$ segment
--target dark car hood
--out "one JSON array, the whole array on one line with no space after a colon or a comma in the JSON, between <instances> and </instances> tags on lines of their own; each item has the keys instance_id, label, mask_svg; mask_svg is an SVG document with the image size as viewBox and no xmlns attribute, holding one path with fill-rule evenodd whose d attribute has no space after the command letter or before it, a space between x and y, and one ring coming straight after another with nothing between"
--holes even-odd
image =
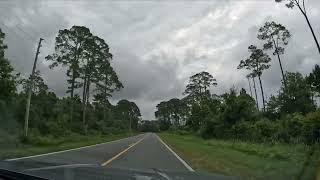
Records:
<instances>
[{"instance_id":1,"label":"dark car hood","mask_svg":"<svg viewBox=\"0 0 320 180\"><path fill-rule=\"evenodd\" d=\"M79 180L85 179L102 180L143 180L210 180L214 180L237 179L239 178L225 176L216 174L211 174L192 172L179 172L163 171L159 169L151 169L143 170L113 167L105 167L95 164L81 164L59 165L48 164L36 162L2 162L0 165L0 169L5 169L26 174L49 179L56 179Z\"/></svg>"}]
</instances>

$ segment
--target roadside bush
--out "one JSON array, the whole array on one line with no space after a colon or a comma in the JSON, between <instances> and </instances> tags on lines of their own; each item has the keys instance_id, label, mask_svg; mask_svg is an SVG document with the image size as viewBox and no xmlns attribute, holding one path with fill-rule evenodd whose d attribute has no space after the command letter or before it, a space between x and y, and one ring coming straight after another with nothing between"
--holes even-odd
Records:
<instances>
[{"instance_id":1,"label":"roadside bush","mask_svg":"<svg viewBox=\"0 0 320 180\"><path fill-rule=\"evenodd\" d=\"M15 103L16 102L10 100L7 102L3 100L0 99L0 120L1 124L0 129L12 134L17 134L21 127L21 124L19 124L17 115L16 111L17 112L19 108L17 106L19 105Z\"/></svg>"},{"instance_id":2,"label":"roadside bush","mask_svg":"<svg viewBox=\"0 0 320 180\"><path fill-rule=\"evenodd\" d=\"M171 132L177 132L178 128L177 126L170 126L168 130L166 131Z\"/></svg>"},{"instance_id":3,"label":"roadside bush","mask_svg":"<svg viewBox=\"0 0 320 180\"><path fill-rule=\"evenodd\" d=\"M224 124L219 121L221 120L217 117L212 116L210 119L209 116L205 122L207 122L201 126L200 129L199 133L201 137L206 138L214 137L219 138L227 138L227 130Z\"/></svg>"},{"instance_id":4,"label":"roadside bush","mask_svg":"<svg viewBox=\"0 0 320 180\"><path fill-rule=\"evenodd\" d=\"M308 144L312 144L320 141L320 110L317 111L312 113L307 114L304 120L303 121L303 133L305 140Z\"/></svg>"},{"instance_id":5,"label":"roadside bush","mask_svg":"<svg viewBox=\"0 0 320 180\"><path fill-rule=\"evenodd\" d=\"M213 130L208 127L210 126L204 125L200 127L199 133L202 138L207 139L211 137L212 137L212 133L211 130Z\"/></svg>"},{"instance_id":6,"label":"roadside bush","mask_svg":"<svg viewBox=\"0 0 320 180\"><path fill-rule=\"evenodd\" d=\"M102 130L90 129L89 127L88 132L88 134L96 136L101 136L104 134L100 131Z\"/></svg>"},{"instance_id":7,"label":"roadside bush","mask_svg":"<svg viewBox=\"0 0 320 180\"><path fill-rule=\"evenodd\" d=\"M252 130L252 136L253 140L257 142L261 142L274 141L274 135L278 132L279 128L278 124L274 123L268 119L264 118L263 119L256 121L253 126Z\"/></svg>"},{"instance_id":8,"label":"roadside bush","mask_svg":"<svg viewBox=\"0 0 320 180\"><path fill-rule=\"evenodd\" d=\"M102 128L102 133L106 135L111 134L116 134L122 132L123 132L123 130L117 127L114 127L110 126L112 127L104 126Z\"/></svg>"},{"instance_id":9,"label":"roadside bush","mask_svg":"<svg viewBox=\"0 0 320 180\"><path fill-rule=\"evenodd\" d=\"M192 132L191 128L188 126L178 126L177 133L181 135L185 135L193 133Z\"/></svg>"},{"instance_id":10,"label":"roadside bush","mask_svg":"<svg viewBox=\"0 0 320 180\"><path fill-rule=\"evenodd\" d=\"M144 122L138 125L138 127L139 131L144 132L159 132L159 126L157 122L155 121L144 121Z\"/></svg>"},{"instance_id":11,"label":"roadside bush","mask_svg":"<svg viewBox=\"0 0 320 180\"><path fill-rule=\"evenodd\" d=\"M253 135L252 137L253 131L252 122L247 121L243 121L243 122L238 123L233 126L232 125L231 131L232 137L236 139L249 140L253 139Z\"/></svg>"},{"instance_id":12,"label":"roadside bush","mask_svg":"<svg viewBox=\"0 0 320 180\"><path fill-rule=\"evenodd\" d=\"M27 144L32 144L36 141L34 141L37 137L41 136L41 135L40 131L36 128L29 128L28 135L26 138L23 134L22 135L21 133L19 138L22 143Z\"/></svg>"},{"instance_id":13,"label":"roadside bush","mask_svg":"<svg viewBox=\"0 0 320 180\"><path fill-rule=\"evenodd\" d=\"M283 126L285 130L287 130L290 137L296 138L301 136L303 132L302 124L304 117L302 115L298 113L294 113L289 119L287 117L285 120Z\"/></svg>"},{"instance_id":14,"label":"roadside bush","mask_svg":"<svg viewBox=\"0 0 320 180\"><path fill-rule=\"evenodd\" d=\"M186 135L191 133L189 132L184 130L178 129L177 132L179 135Z\"/></svg>"},{"instance_id":15,"label":"roadside bush","mask_svg":"<svg viewBox=\"0 0 320 180\"><path fill-rule=\"evenodd\" d=\"M64 141L63 138L57 138L53 136L49 135L47 136L37 136L30 138L33 140L29 142L31 143L30 144L41 146L57 145L63 142Z\"/></svg>"},{"instance_id":16,"label":"roadside bush","mask_svg":"<svg viewBox=\"0 0 320 180\"><path fill-rule=\"evenodd\" d=\"M275 139L281 142L288 143L298 143L303 141L303 136L302 138L303 131L302 122L304 118L305 117L298 113L294 113L286 116L279 120L274 122L278 124L279 128L278 132L275 135Z\"/></svg>"},{"instance_id":17,"label":"roadside bush","mask_svg":"<svg viewBox=\"0 0 320 180\"><path fill-rule=\"evenodd\" d=\"M159 120L159 127L160 131L167 131L169 128L171 124L170 121L163 120Z\"/></svg>"}]
</instances>

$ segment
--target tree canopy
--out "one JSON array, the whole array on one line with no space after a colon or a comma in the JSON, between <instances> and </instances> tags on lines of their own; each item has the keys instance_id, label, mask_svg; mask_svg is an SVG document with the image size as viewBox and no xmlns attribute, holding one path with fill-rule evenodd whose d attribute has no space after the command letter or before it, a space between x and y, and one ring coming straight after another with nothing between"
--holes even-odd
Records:
<instances>
[{"instance_id":1,"label":"tree canopy","mask_svg":"<svg viewBox=\"0 0 320 180\"><path fill-rule=\"evenodd\" d=\"M216 86L217 84L216 79L209 73L205 71L203 71L201 72L196 74L190 77L189 81L183 94L187 94L189 96L195 98L193 99L199 102L199 101L203 101L205 97L206 97L210 96L210 92L209 88L212 86Z\"/></svg>"},{"instance_id":2,"label":"tree canopy","mask_svg":"<svg viewBox=\"0 0 320 180\"><path fill-rule=\"evenodd\" d=\"M263 107L265 111L265 103L266 105L264 94L262 82L261 78L262 72L270 67L269 63L271 60L271 59L268 54L264 53L262 49L258 49L256 46L252 45L251 44L248 48L249 52L251 52L249 58L240 61L240 63L237 68L240 69L244 69L251 70L250 76L255 77L257 77L258 75L260 86L262 99L263 101Z\"/></svg>"},{"instance_id":3,"label":"tree canopy","mask_svg":"<svg viewBox=\"0 0 320 180\"><path fill-rule=\"evenodd\" d=\"M7 46L4 42L5 34L0 30L0 99L6 99L14 95L16 91L16 80L17 76L15 75L14 74L14 70L5 56L5 51L7 48Z\"/></svg>"},{"instance_id":4,"label":"tree canopy","mask_svg":"<svg viewBox=\"0 0 320 180\"><path fill-rule=\"evenodd\" d=\"M266 42L262 45L264 50L269 50L273 49L274 50L273 55L277 55L283 79L284 79L284 73L280 57L280 55L284 53L284 46L288 44L288 41L291 36L290 32L286 29L286 27L273 21L271 22L266 22L263 26L259 28L258 39L259 39Z\"/></svg>"},{"instance_id":5,"label":"tree canopy","mask_svg":"<svg viewBox=\"0 0 320 180\"><path fill-rule=\"evenodd\" d=\"M70 94L71 99L70 116L71 122L73 118L73 101L75 89L82 87L82 119L85 132L86 130L86 112L92 89L95 88L94 101L101 103L106 107L109 103L108 99L115 90L120 90L123 86L111 65L112 56L108 44L101 38L92 34L89 29L83 26L74 26L69 29L60 30L56 38L55 51L52 55L49 55L45 58L52 63L49 68L53 68L59 65L67 67L67 75L71 78L67 81L70 85L67 90Z\"/></svg>"}]
</instances>

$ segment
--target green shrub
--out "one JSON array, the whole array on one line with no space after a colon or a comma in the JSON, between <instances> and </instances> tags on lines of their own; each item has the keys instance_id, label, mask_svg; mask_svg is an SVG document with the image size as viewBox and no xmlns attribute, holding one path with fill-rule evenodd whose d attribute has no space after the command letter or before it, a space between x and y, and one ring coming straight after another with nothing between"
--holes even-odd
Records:
<instances>
[{"instance_id":1,"label":"green shrub","mask_svg":"<svg viewBox=\"0 0 320 180\"><path fill-rule=\"evenodd\" d=\"M208 126L201 126L199 132L199 133L202 138L207 139L211 137L212 136L210 132L210 130Z\"/></svg>"},{"instance_id":2,"label":"green shrub","mask_svg":"<svg viewBox=\"0 0 320 180\"><path fill-rule=\"evenodd\" d=\"M102 133L106 135L113 134L115 134L120 133L126 131L122 129L121 129L118 127L113 127L103 126L102 129Z\"/></svg>"},{"instance_id":3,"label":"green shrub","mask_svg":"<svg viewBox=\"0 0 320 180\"><path fill-rule=\"evenodd\" d=\"M303 140L302 136L303 132L302 122L305 117L298 113L296 113L288 115L277 121L274 122L279 124L279 129L277 133L275 134L275 138L279 141L286 143L298 143L302 141L304 141Z\"/></svg>"},{"instance_id":4,"label":"green shrub","mask_svg":"<svg viewBox=\"0 0 320 180\"><path fill-rule=\"evenodd\" d=\"M31 144L35 145L42 146L57 145L65 141L64 140L63 138L57 138L53 136L49 135L50 136L37 136L32 138Z\"/></svg>"},{"instance_id":5,"label":"green shrub","mask_svg":"<svg viewBox=\"0 0 320 180\"><path fill-rule=\"evenodd\" d=\"M305 140L308 144L312 144L320 141L320 110L318 110L318 111L307 114L305 118L302 123L303 123L303 132Z\"/></svg>"},{"instance_id":6,"label":"green shrub","mask_svg":"<svg viewBox=\"0 0 320 180\"><path fill-rule=\"evenodd\" d=\"M177 126L170 126L168 130L166 131L170 132L174 132L172 133L177 132L178 128Z\"/></svg>"},{"instance_id":7,"label":"green shrub","mask_svg":"<svg viewBox=\"0 0 320 180\"><path fill-rule=\"evenodd\" d=\"M238 139L249 140L253 138L252 134L254 129L253 130L252 122L247 121L243 121L243 122L238 123L232 126L231 131L232 137Z\"/></svg>"},{"instance_id":8,"label":"green shrub","mask_svg":"<svg viewBox=\"0 0 320 180\"><path fill-rule=\"evenodd\" d=\"M274 136L278 131L279 127L278 124L274 123L268 119L264 118L263 119L256 121L253 126L252 131L252 136L253 140L257 141L258 142L265 142L269 141L269 142L274 140Z\"/></svg>"},{"instance_id":9,"label":"green shrub","mask_svg":"<svg viewBox=\"0 0 320 180\"><path fill-rule=\"evenodd\" d=\"M227 138L229 133L228 132L227 128L225 126L220 120L218 117L212 117L204 122L207 122L201 126L200 129L199 133L201 137L206 138L214 137L223 138Z\"/></svg>"},{"instance_id":10,"label":"green shrub","mask_svg":"<svg viewBox=\"0 0 320 180\"><path fill-rule=\"evenodd\" d=\"M185 130L179 129L178 128L177 133L180 135L185 135L190 134L190 132Z\"/></svg>"}]
</instances>

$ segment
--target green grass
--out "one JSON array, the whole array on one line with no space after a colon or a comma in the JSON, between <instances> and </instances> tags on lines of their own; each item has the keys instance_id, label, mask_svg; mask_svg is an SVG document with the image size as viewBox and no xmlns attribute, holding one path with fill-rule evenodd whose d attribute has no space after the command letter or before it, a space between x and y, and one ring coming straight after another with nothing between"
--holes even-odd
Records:
<instances>
[{"instance_id":1,"label":"green grass","mask_svg":"<svg viewBox=\"0 0 320 180\"><path fill-rule=\"evenodd\" d=\"M119 133L121 134L103 135L96 134L94 135L84 135L74 134L64 137L58 138L50 136L44 137L38 137L32 138L30 143L24 144L19 141L17 137L7 135L5 138L4 136L0 137L0 160L11 158L15 158L20 157L40 154L58 151L70 149L90 145L111 141L135 135L138 133Z\"/></svg>"},{"instance_id":2,"label":"green grass","mask_svg":"<svg viewBox=\"0 0 320 180\"><path fill-rule=\"evenodd\" d=\"M204 172L217 173L241 177L247 179L295 179L301 170L305 161L308 147L303 145L296 145L278 144L274 145L266 144L258 144L245 142L213 139L205 140L199 137L192 135L180 135L169 133L160 133L159 136L193 168L197 171ZM303 179L315 179L316 166L319 162L320 153L318 149L312 158L311 164L307 169Z\"/></svg>"}]
</instances>

